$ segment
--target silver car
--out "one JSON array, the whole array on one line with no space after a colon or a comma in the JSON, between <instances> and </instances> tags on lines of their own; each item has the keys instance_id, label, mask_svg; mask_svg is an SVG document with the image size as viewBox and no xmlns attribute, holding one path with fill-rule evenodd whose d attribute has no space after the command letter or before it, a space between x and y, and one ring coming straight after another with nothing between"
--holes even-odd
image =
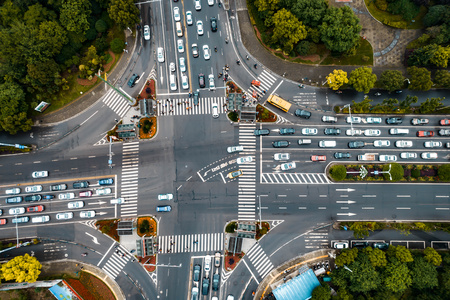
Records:
<instances>
[{"instance_id":1,"label":"silver car","mask_svg":"<svg viewBox=\"0 0 450 300\"><path fill-rule=\"evenodd\" d=\"M284 160L286 161L290 159L290 154L288 153L275 153L274 156L274 160Z\"/></svg>"},{"instance_id":2,"label":"silver car","mask_svg":"<svg viewBox=\"0 0 450 300\"><path fill-rule=\"evenodd\" d=\"M32 186L28 186L25 188L25 192L29 193L33 193L42 191L42 185L36 185Z\"/></svg>"},{"instance_id":3,"label":"silver car","mask_svg":"<svg viewBox=\"0 0 450 300\"><path fill-rule=\"evenodd\" d=\"M72 219L73 217L73 213L71 212L63 212L65 213L60 213L56 214L56 219L59 220L63 220Z\"/></svg>"},{"instance_id":4,"label":"silver car","mask_svg":"<svg viewBox=\"0 0 450 300\"><path fill-rule=\"evenodd\" d=\"M75 209L84 207L84 202L82 201L72 201L74 202L69 202L68 204L68 208L71 209Z\"/></svg>"},{"instance_id":5,"label":"silver car","mask_svg":"<svg viewBox=\"0 0 450 300\"><path fill-rule=\"evenodd\" d=\"M12 215L17 215L25 213L25 208L23 207L17 207L9 209L9 214Z\"/></svg>"}]
</instances>

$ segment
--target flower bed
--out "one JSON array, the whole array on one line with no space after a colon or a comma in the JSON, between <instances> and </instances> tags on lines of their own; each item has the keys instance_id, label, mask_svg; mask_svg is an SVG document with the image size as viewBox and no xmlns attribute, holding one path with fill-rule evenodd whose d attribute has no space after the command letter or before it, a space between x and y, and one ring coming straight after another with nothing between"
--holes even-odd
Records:
<instances>
[{"instance_id":1,"label":"flower bed","mask_svg":"<svg viewBox=\"0 0 450 300\"><path fill-rule=\"evenodd\" d=\"M256 226L256 240L260 240L259 239L270 231L270 227L269 223L266 222L262 222L262 229L260 229L260 223L257 223Z\"/></svg>"},{"instance_id":2,"label":"flower bed","mask_svg":"<svg viewBox=\"0 0 450 300\"><path fill-rule=\"evenodd\" d=\"M234 255L228 252L225 255L224 261L225 263L225 268L228 272L229 271L233 270L241 259L243 257L244 253L242 253Z\"/></svg>"},{"instance_id":3,"label":"flower bed","mask_svg":"<svg viewBox=\"0 0 450 300\"><path fill-rule=\"evenodd\" d=\"M100 300L98 299L112 300L116 299L114 295L107 285L101 280L95 276L89 273L85 272L81 272L80 279L67 279L66 282L85 300Z\"/></svg>"},{"instance_id":4,"label":"flower bed","mask_svg":"<svg viewBox=\"0 0 450 300\"><path fill-rule=\"evenodd\" d=\"M117 225L118 221L117 219L114 219L110 220L105 220L97 221L96 224L97 228L98 227L101 232L109 236L115 240L119 242L120 241L119 238L117 231Z\"/></svg>"},{"instance_id":5,"label":"flower bed","mask_svg":"<svg viewBox=\"0 0 450 300\"><path fill-rule=\"evenodd\" d=\"M148 118L143 118L139 120L139 127L138 125L139 131L139 138L142 139L147 139L151 138L156 134L157 130L157 118L155 117L152 117ZM146 126L150 126L150 128L148 132L146 134L144 131L144 127ZM146 123L149 122L151 123Z\"/></svg>"},{"instance_id":6,"label":"flower bed","mask_svg":"<svg viewBox=\"0 0 450 300\"><path fill-rule=\"evenodd\" d=\"M147 236L151 235L156 236L157 230L157 224L155 220L151 217L142 217L138 218L137 228L137 232L140 237ZM140 230L145 220L148 221L148 231L142 232Z\"/></svg>"},{"instance_id":7,"label":"flower bed","mask_svg":"<svg viewBox=\"0 0 450 300\"><path fill-rule=\"evenodd\" d=\"M156 255L152 255L154 256L139 257L139 262L141 262L143 264L156 264ZM150 265L144 265L144 268L149 272L153 272L156 270L156 266Z\"/></svg>"},{"instance_id":8,"label":"flower bed","mask_svg":"<svg viewBox=\"0 0 450 300\"><path fill-rule=\"evenodd\" d=\"M263 106L259 104L258 104L256 108L257 112L257 122L276 122L277 120L277 116L272 112Z\"/></svg>"}]
</instances>

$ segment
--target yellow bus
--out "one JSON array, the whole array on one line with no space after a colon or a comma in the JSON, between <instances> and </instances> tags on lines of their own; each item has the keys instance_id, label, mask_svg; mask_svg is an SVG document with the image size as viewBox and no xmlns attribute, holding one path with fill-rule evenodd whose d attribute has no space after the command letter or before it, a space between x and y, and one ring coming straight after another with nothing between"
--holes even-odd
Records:
<instances>
[{"instance_id":1,"label":"yellow bus","mask_svg":"<svg viewBox=\"0 0 450 300\"><path fill-rule=\"evenodd\" d=\"M291 106L291 103L275 95L272 95L268 98L268 102L278 108L286 112L288 112Z\"/></svg>"}]
</instances>

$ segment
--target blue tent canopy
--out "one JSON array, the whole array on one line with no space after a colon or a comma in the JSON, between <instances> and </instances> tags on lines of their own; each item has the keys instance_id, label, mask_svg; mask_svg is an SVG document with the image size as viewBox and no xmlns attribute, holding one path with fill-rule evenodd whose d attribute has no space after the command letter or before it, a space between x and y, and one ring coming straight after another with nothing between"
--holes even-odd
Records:
<instances>
[{"instance_id":1,"label":"blue tent canopy","mask_svg":"<svg viewBox=\"0 0 450 300\"><path fill-rule=\"evenodd\" d=\"M278 287L272 292L277 300L303 300L310 299L313 291L320 283L314 273L311 269L299 275Z\"/></svg>"}]
</instances>

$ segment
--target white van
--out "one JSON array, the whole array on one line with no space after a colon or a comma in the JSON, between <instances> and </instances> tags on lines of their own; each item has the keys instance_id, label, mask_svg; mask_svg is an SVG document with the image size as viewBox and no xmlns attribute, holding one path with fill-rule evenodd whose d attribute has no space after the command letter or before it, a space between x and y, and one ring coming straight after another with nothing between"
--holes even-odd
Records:
<instances>
[{"instance_id":1,"label":"white van","mask_svg":"<svg viewBox=\"0 0 450 300\"><path fill-rule=\"evenodd\" d=\"M392 135L405 135L409 134L409 129L393 128L389 130L389 133Z\"/></svg>"},{"instance_id":2,"label":"white van","mask_svg":"<svg viewBox=\"0 0 450 300\"><path fill-rule=\"evenodd\" d=\"M170 90L174 91L177 90L177 85L176 76L173 74L171 74L170 77Z\"/></svg>"},{"instance_id":3,"label":"white van","mask_svg":"<svg viewBox=\"0 0 450 300\"><path fill-rule=\"evenodd\" d=\"M323 140L319 142L319 147L324 148L329 148L336 147L336 141L327 141Z\"/></svg>"},{"instance_id":4,"label":"white van","mask_svg":"<svg viewBox=\"0 0 450 300\"><path fill-rule=\"evenodd\" d=\"M177 23L176 21L176 32L178 37L182 37L183 35L181 23L179 20Z\"/></svg>"},{"instance_id":5,"label":"white van","mask_svg":"<svg viewBox=\"0 0 450 300\"><path fill-rule=\"evenodd\" d=\"M31 221L33 222L31 223L44 223L49 221L50 219L51 218L47 215L43 215L41 216L33 217Z\"/></svg>"}]
</instances>

